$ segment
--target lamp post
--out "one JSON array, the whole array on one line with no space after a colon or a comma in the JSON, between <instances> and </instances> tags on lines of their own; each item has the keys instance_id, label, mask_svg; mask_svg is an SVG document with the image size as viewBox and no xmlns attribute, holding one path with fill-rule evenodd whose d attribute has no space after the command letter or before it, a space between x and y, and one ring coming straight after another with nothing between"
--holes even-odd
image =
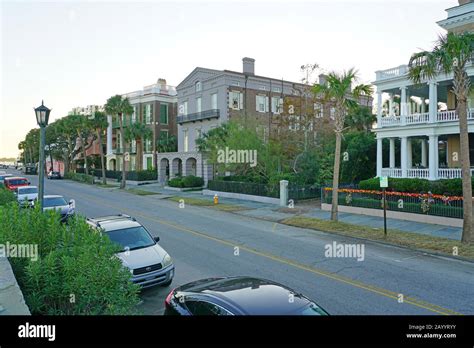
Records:
<instances>
[{"instance_id":1,"label":"lamp post","mask_svg":"<svg viewBox=\"0 0 474 348\"><path fill-rule=\"evenodd\" d=\"M45 148L45 129L48 124L50 112L51 110L44 105L42 100L42 105L34 109L35 111L37 123L40 128L40 141L39 156L40 154L39 163L39 195L38 193L40 209L42 211L43 207L44 191L44 180L45 152L44 154Z\"/></svg>"}]
</instances>

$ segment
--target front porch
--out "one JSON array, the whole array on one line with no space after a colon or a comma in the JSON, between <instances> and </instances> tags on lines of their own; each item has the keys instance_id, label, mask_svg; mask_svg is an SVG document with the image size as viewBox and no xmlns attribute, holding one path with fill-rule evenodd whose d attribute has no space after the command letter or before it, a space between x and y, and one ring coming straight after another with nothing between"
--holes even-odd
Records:
<instances>
[{"instance_id":1,"label":"front porch","mask_svg":"<svg viewBox=\"0 0 474 348\"><path fill-rule=\"evenodd\" d=\"M461 164L459 134L449 134L445 135L413 136L390 137L377 139L377 176L386 176L396 178L419 178L431 180L461 178ZM474 145L474 133L469 133L469 143ZM474 158L474 147L470 146L470 158ZM473 174L474 168L471 168L471 175Z\"/></svg>"}]
</instances>

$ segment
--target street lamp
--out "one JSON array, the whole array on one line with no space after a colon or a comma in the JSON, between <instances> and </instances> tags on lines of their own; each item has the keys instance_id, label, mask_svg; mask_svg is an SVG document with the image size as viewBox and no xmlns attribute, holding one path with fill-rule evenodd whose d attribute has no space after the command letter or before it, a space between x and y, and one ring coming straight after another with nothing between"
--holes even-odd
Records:
<instances>
[{"instance_id":1,"label":"street lamp","mask_svg":"<svg viewBox=\"0 0 474 348\"><path fill-rule=\"evenodd\" d=\"M40 210L43 211L44 187L44 174L45 156L44 152L45 144L45 129L48 124L50 112L51 110L44 106L43 100L41 106L34 109L35 111L37 123L40 128L40 145L39 152L40 156L39 163L39 192L38 196L39 198Z\"/></svg>"}]
</instances>

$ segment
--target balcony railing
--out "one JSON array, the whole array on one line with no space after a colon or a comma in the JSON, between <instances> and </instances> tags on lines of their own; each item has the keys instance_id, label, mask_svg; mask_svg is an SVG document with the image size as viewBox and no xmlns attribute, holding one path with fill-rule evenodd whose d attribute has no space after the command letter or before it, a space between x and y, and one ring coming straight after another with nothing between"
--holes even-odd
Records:
<instances>
[{"instance_id":1,"label":"balcony railing","mask_svg":"<svg viewBox=\"0 0 474 348\"><path fill-rule=\"evenodd\" d=\"M116 148L112 150L113 154L123 154L124 152L128 152L132 154L136 153L136 146L133 146L129 148Z\"/></svg>"},{"instance_id":2,"label":"balcony railing","mask_svg":"<svg viewBox=\"0 0 474 348\"><path fill-rule=\"evenodd\" d=\"M460 168L440 168L436 171L437 179L447 179L462 178L462 172ZM407 178L416 178L429 179L429 168L411 168L407 170ZM402 170L399 168L382 168L381 175L396 178L402 178ZM471 177L474 173L474 167L470 170L471 172Z\"/></svg>"},{"instance_id":3,"label":"balcony railing","mask_svg":"<svg viewBox=\"0 0 474 348\"><path fill-rule=\"evenodd\" d=\"M403 118L405 118L405 124L409 125L414 124L421 124L429 122L429 113L420 113L416 114L411 114L404 117L402 116L386 116L381 118L381 127L390 127L399 126L403 124ZM459 119L458 115L456 110L450 110L446 111L442 111L438 112L436 118L436 122L449 122L458 121ZM474 120L474 108L470 108L472 109L467 110L467 116L468 120Z\"/></svg>"},{"instance_id":4,"label":"balcony railing","mask_svg":"<svg viewBox=\"0 0 474 348\"><path fill-rule=\"evenodd\" d=\"M382 171L382 176L394 177L397 178L402 177L402 173L401 169L397 168L383 168Z\"/></svg>"},{"instance_id":5,"label":"balcony railing","mask_svg":"<svg viewBox=\"0 0 474 348\"><path fill-rule=\"evenodd\" d=\"M408 65L402 65L397 67L379 71L376 72L376 81L380 80L389 79L402 76L406 74L408 71Z\"/></svg>"},{"instance_id":6,"label":"balcony railing","mask_svg":"<svg viewBox=\"0 0 474 348\"><path fill-rule=\"evenodd\" d=\"M423 168L413 168L407 170L407 177L410 178L422 178L426 179L429 178L429 169Z\"/></svg>"},{"instance_id":7,"label":"balcony railing","mask_svg":"<svg viewBox=\"0 0 474 348\"><path fill-rule=\"evenodd\" d=\"M208 110L201 112L178 116L177 119L178 123L181 124L187 122L193 122L200 121L208 119L219 118L220 116L220 110L218 109L210 109L212 110Z\"/></svg>"},{"instance_id":8,"label":"balcony railing","mask_svg":"<svg viewBox=\"0 0 474 348\"><path fill-rule=\"evenodd\" d=\"M413 114L406 116L406 124L412 124L425 123L429 122L429 113L420 113L416 114Z\"/></svg>"},{"instance_id":9,"label":"balcony railing","mask_svg":"<svg viewBox=\"0 0 474 348\"><path fill-rule=\"evenodd\" d=\"M384 127L394 126L398 126L401 124L401 120L400 116L389 116L385 117L382 117L381 122L381 126Z\"/></svg>"}]
</instances>

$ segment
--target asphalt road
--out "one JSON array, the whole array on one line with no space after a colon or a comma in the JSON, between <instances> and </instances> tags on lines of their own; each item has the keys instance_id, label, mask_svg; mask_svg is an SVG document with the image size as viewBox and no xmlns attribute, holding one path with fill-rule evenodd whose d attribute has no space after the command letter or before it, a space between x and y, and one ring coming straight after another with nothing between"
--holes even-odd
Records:
<instances>
[{"instance_id":1,"label":"asphalt road","mask_svg":"<svg viewBox=\"0 0 474 348\"><path fill-rule=\"evenodd\" d=\"M143 314L163 314L165 296L174 287L196 279L213 276L249 275L274 280L303 293L334 315L393 315L474 314L474 263L435 256L400 248L369 242L364 243L365 255L363 262L353 258L329 258L325 256L325 246L334 243L363 243L358 240L305 229L297 228L225 212L187 205L180 209L178 203L162 199L161 195L139 196L116 189L101 188L66 180L46 181L45 194L62 194L68 199L75 199L77 212L91 218L108 214L125 213L134 216L155 236L160 236L160 243L173 258L176 268L176 275L171 287L147 289L142 292L143 303L139 306ZM37 176L29 176L33 184L37 183ZM237 256L235 247L239 247Z\"/></svg>"}]
</instances>

